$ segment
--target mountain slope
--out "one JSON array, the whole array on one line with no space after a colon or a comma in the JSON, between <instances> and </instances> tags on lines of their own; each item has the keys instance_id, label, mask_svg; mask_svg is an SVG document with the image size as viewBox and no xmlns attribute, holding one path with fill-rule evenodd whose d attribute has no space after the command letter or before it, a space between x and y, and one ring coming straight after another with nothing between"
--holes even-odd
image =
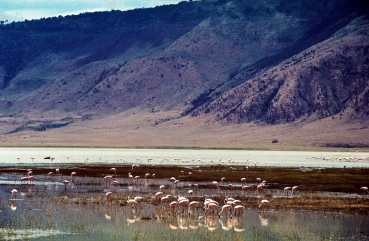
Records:
<instances>
[{"instance_id":1,"label":"mountain slope","mask_svg":"<svg viewBox=\"0 0 369 241\"><path fill-rule=\"evenodd\" d=\"M217 1L189 2L149 9L139 9L123 12L119 11L88 13L75 16L59 17L14 23L0 26L0 120L0 134L4 140L19 140L21 134L42 131L44 137L51 135L69 139L54 132L72 130L78 134L78 125L94 125L100 120L110 121L124 132L131 128L141 128L143 135L148 135L155 128L170 128L156 134L171 133L171 126L183 126L191 122L185 129L199 139L198 133L208 136L204 131L210 123L226 133L229 126L248 123L266 125L288 124L313 123L328 117L345 122L353 122L365 127L369 112L368 69L368 11L364 1L315 0L311 1L248 1L221 0ZM114 116L122 116L128 120L131 116L138 119L136 127L126 126L124 120L117 121ZM362 140L369 145L369 140Z\"/></svg>"}]
</instances>

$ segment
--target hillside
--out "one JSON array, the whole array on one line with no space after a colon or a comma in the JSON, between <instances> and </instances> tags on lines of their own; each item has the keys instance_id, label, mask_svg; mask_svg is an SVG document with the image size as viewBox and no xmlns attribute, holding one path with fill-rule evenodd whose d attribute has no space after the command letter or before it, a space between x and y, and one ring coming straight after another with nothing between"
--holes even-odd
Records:
<instances>
[{"instance_id":1,"label":"hillside","mask_svg":"<svg viewBox=\"0 0 369 241\"><path fill-rule=\"evenodd\" d=\"M294 147L369 147L368 123L369 107L369 26L368 9L364 1L338 1L332 0L314 1L243 1L219 0L219 1L187 2L148 9L89 13L6 24L0 26L0 138L2 145L150 146L186 146L243 148L254 147L279 148Z\"/></svg>"}]
</instances>

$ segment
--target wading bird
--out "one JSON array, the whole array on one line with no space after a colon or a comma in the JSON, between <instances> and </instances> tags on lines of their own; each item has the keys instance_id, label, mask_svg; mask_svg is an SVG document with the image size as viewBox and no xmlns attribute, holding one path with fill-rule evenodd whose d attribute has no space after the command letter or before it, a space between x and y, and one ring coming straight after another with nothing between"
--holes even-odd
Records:
<instances>
[{"instance_id":1,"label":"wading bird","mask_svg":"<svg viewBox=\"0 0 369 241\"><path fill-rule=\"evenodd\" d=\"M64 180L61 182L65 185L64 186L66 190L66 185L70 183L69 182L68 180Z\"/></svg>"},{"instance_id":2,"label":"wading bird","mask_svg":"<svg viewBox=\"0 0 369 241\"><path fill-rule=\"evenodd\" d=\"M263 209L267 207L269 205L269 201L264 199L265 200L261 200L259 207L259 209L263 208Z\"/></svg>"},{"instance_id":3,"label":"wading bird","mask_svg":"<svg viewBox=\"0 0 369 241\"><path fill-rule=\"evenodd\" d=\"M12 198L13 199L17 198L16 197L17 191L17 189L13 189L11 190Z\"/></svg>"}]
</instances>

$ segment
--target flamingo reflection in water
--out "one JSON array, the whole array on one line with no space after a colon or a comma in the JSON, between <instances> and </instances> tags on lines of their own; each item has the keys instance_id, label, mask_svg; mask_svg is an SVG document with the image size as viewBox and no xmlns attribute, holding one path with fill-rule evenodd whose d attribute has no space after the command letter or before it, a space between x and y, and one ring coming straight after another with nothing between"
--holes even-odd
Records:
<instances>
[{"instance_id":1,"label":"flamingo reflection in water","mask_svg":"<svg viewBox=\"0 0 369 241\"><path fill-rule=\"evenodd\" d=\"M261 226L268 226L269 222L267 217L266 217L265 213L259 213L259 217L261 224Z\"/></svg>"},{"instance_id":2,"label":"flamingo reflection in water","mask_svg":"<svg viewBox=\"0 0 369 241\"><path fill-rule=\"evenodd\" d=\"M11 210L15 211L17 208L15 200L12 200L11 203L11 207L10 205Z\"/></svg>"}]
</instances>

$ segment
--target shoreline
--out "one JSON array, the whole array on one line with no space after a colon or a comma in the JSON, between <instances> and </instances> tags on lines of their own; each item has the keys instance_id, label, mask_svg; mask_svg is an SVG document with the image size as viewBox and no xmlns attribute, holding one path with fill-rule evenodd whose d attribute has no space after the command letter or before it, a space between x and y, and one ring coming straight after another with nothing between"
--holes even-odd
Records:
<instances>
[{"instance_id":1,"label":"shoreline","mask_svg":"<svg viewBox=\"0 0 369 241\"><path fill-rule=\"evenodd\" d=\"M300 152L298 151L307 152L347 152L358 153L369 152L369 148L349 148L327 147L280 147L243 147L245 148L237 147L217 147L195 146L115 146L103 145L99 146L91 145L0 145L0 149L3 148L61 148L59 149L68 148L72 148L100 149L154 149L187 150L233 150L256 151L283 151Z\"/></svg>"}]
</instances>

